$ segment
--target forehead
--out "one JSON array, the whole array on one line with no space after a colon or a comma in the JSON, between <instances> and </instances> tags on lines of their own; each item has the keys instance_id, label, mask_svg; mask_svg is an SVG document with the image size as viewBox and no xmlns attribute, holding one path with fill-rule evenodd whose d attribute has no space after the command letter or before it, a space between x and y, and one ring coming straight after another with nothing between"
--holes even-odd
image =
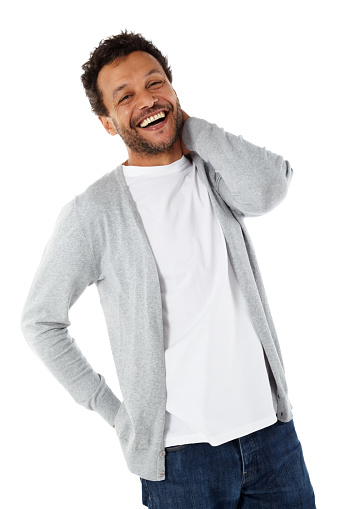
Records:
<instances>
[{"instance_id":1,"label":"forehead","mask_svg":"<svg viewBox=\"0 0 339 509\"><path fill-rule=\"evenodd\" d=\"M104 93L110 89L111 91L118 86L124 83L131 83L137 79L141 78L151 71L153 70L161 73L166 76L162 67L158 60L148 53L141 51L137 51L132 53L120 60L114 61L112 63L105 66L101 69L98 75L98 86Z\"/></svg>"}]
</instances>

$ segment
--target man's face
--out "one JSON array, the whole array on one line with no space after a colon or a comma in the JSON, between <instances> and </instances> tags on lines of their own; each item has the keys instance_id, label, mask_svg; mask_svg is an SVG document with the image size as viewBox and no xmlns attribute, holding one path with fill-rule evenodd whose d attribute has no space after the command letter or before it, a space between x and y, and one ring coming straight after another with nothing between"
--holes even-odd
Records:
<instances>
[{"instance_id":1,"label":"man's face","mask_svg":"<svg viewBox=\"0 0 339 509\"><path fill-rule=\"evenodd\" d=\"M98 86L102 93L104 103L109 113L109 117L99 117L107 131L112 135L119 134L127 147L129 155L129 165L145 165L153 163L165 154L169 156L175 154L174 160L181 156L179 135L182 125L182 112L176 94L159 62L152 56L146 52L138 51L132 53L122 60L105 66L100 71L98 77ZM146 120L159 114L159 118L150 123Z\"/></svg>"}]
</instances>

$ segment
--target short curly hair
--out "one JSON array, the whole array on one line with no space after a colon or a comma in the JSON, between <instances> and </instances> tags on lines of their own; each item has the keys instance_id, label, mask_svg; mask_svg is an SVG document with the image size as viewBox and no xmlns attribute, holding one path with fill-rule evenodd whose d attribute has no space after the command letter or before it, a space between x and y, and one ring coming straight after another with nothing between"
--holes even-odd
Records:
<instances>
[{"instance_id":1,"label":"short curly hair","mask_svg":"<svg viewBox=\"0 0 339 509\"><path fill-rule=\"evenodd\" d=\"M152 42L145 39L141 34L132 32L123 31L119 34L101 41L96 49L91 53L88 61L82 65L83 72L81 80L88 98L93 112L98 116L107 116L110 114L104 104L102 93L97 84L98 75L101 69L106 65L111 64L114 60L123 58L135 51L144 51L156 58L162 67L170 83L172 83L172 73L166 57L154 46Z\"/></svg>"}]
</instances>

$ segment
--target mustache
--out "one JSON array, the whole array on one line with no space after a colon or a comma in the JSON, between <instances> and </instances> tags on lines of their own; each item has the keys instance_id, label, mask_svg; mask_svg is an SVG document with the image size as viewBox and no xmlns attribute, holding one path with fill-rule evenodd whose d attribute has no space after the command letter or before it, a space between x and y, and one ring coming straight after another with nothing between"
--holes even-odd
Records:
<instances>
[{"instance_id":1,"label":"mustache","mask_svg":"<svg viewBox=\"0 0 339 509\"><path fill-rule=\"evenodd\" d=\"M142 115L140 115L138 119L134 120L131 124L131 127L134 128L138 126L141 121L145 118L152 116L153 116L160 111L164 111L168 112L173 110L173 106L171 105L162 105L158 103L157 104L156 106L143 111Z\"/></svg>"}]
</instances>

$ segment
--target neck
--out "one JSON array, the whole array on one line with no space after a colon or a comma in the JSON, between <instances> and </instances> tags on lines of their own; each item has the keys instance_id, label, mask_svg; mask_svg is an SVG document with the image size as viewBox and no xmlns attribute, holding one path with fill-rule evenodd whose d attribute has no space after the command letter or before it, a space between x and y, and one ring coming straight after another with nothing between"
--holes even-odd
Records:
<instances>
[{"instance_id":1,"label":"neck","mask_svg":"<svg viewBox=\"0 0 339 509\"><path fill-rule=\"evenodd\" d=\"M180 143L176 142L174 146L168 151L164 151L157 154L138 153L128 150L128 160L123 164L127 166L159 166L168 165L180 159L183 154Z\"/></svg>"}]
</instances>

